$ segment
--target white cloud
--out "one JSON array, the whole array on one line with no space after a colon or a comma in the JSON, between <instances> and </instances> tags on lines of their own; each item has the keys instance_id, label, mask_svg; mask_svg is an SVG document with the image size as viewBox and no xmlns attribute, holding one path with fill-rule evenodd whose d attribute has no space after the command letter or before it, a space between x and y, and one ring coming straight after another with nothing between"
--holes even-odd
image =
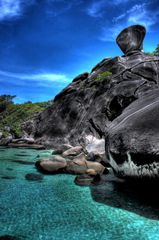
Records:
<instances>
[{"instance_id":1,"label":"white cloud","mask_svg":"<svg viewBox=\"0 0 159 240\"><path fill-rule=\"evenodd\" d=\"M146 27L147 30L157 22L159 17L159 10L157 9L152 13L149 9L149 4L145 3L141 3L143 4L137 4L135 5L130 9L123 13L122 13L118 16L113 18L112 23L113 26L106 27L102 28L102 33L100 37L98 38L102 41L110 41L114 42L116 40L115 39L120 32L122 30L127 27L131 25L138 24L140 24ZM116 0L118 1L120 0Z\"/></svg>"},{"instance_id":2,"label":"white cloud","mask_svg":"<svg viewBox=\"0 0 159 240\"><path fill-rule=\"evenodd\" d=\"M0 0L0 21L17 17L21 16L23 13L24 8L28 6L33 4L36 1L32 0L27 0L27 2L24 0Z\"/></svg>"},{"instance_id":3,"label":"white cloud","mask_svg":"<svg viewBox=\"0 0 159 240\"><path fill-rule=\"evenodd\" d=\"M45 85L45 82L50 82L65 83L69 83L70 81L67 76L63 74L47 73L43 73L43 72L35 74L29 74L31 75L19 73L14 73L2 71L0 69L0 76L4 77L17 79L22 80L26 80L30 81L28 80L39 82L43 82Z\"/></svg>"},{"instance_id":4,"label":"white cloud","mask_svg":"<svg viewBox=\"0 0 159 240\"><path fill-rule=\"evenodd\" d=\"M121 20L126 18L127 23L130 24L141 24L148 28L154 24L155 24L158 19L159 13L159 11L158 10L151 12L148 7L149 4L144 3L142 4L137 4L133 6L130 10L128 10L124 13L118 16L113 19L113 22L117 22Z\"/></svg>"},{"instance_id":5,"label":"white cloud","mask_svg":"<svg viewBox=\"0 0 159 240\"><path fill-rule=\"evenodd\" d=\"M144 25L148 30L149 28L149 27L156 23L157 20L159 15L159 11L157 14L157 12L153 14L151 13L145 9L141 10L143 11L137 11L135 14L135 11L132 15L131 13L127 20L129 24L139 24Z\"/></svg>"}]
</instances>

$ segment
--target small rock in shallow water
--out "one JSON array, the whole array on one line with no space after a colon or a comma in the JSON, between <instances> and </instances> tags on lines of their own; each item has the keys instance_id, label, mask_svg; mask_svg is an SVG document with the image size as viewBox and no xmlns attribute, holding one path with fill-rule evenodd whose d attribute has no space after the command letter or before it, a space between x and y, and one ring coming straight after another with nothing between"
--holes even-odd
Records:
<instances>
[{"instance_id":1,"label":"small rock in shallow water","mask_svg":"<svg viewBox=\"0 0 159 240\"><path fill-rule=\"evenodd\" d=\"M76 185L83 186L88 186L92 184L93 179L94 178L86 174L82 174L84 175L77 176L74 181Z\"/></svg>"},{"instance_id":2,"label":"small rock in shallow water","mask_svg":"<svg viewBox=\"0 0 159 240\"><path fill-rule=\"evenodd\" d=\"M101 179L101 178L100 174L97 174L93 179L92 184L97 185L95 184L99 184L99 183Z\"/></svg>"},{"instance_id":3,"label":"small rock in shallow water","mask_svg":"<svg viewBox=\"0 0 159 240\"><path fill-rule=\"evenodd\" d=\"M60 156L57 155L52 158L50 159L44 159L40 161L37 161L35 165L39 171L43 172L44 173L61 173L63 170L67 165L66 160Z\"/></svg>"},{"instance_id":4,"label":"small rock in shallow water","mask_svg":"<svg viewBox=\"0 0 159 240\"><path fill-rule=\"evenodd\" d=\"M9 176L3 176L0 178L10 180L12 179L15 179L17 177Z\"/></svg>"},{"instance_id":5,"label":"small rock in shallow water","mask_svg":"<svg viewBox=\"0 0 159 240\"><path fill-rule=\"evenodd\" d=\"M10 171L14 170L11 168L6 168L6 170Z\"/></svg>"},{"instance_id":6,"label":"small rock in shallow water","mask_svg":"<svg viewBox=\"0 0 159 240\"><path fill-rule=\"evenodd\" d=\"M43 175L34 173L30 173L25 175L26 180L33 181L39 181L43 180Z\"/></svg>"},{"instance_id":7,"label":"small rock in shallow water","mask_svg":"<svg viewBox=\"0 0 159 240\"><path fill-rule=\"evenodd\" d=\"M90 176L96 176L97 174L97 172L93 169L89 169L86 171L86 175L87 174Z\"/></svg>"},{"instance_id":8,"label":"small rock in shallow water","mask_svg":"<svg viewBox=\"0 0 159 240\"><path fill-rule=\"evenodd\" d=\"M63 144L53 150L52 155L61 154L67 150L73 147L74 146L72 146L68 144Z\"/></svg>"},{"instance_id":9,"label":"small rock in shallow water","mask_svg":"<svg viewBox=\"0 0 159 240\"><path fill-rule=\"evenodd\" d=\"M69 149L64 152L63 152L62 156L65 157L75 156L79 155L82 151L83 150L81 146L75 146L77 147L73 147Z\"/></svg>"},{"instance_id":10,"label":"small rock in shallow water","mask_svg":"<svg viewBox=\"0 0 159 240\"><path fill-rule=\"evenodd\" d=\"M53 155L58 155L63 153L63 150L59 149L55 150L54 150L52 154Z\"/></svg>"},{"instance_id":11,"label":"small rock in shallow water","mask_svg":"<svg viewBox=\"0 0 159 240\"><path fill-rule=\"evenodd\" d=\"M19 160L13 160L12 162L18 163L20 164L31 165L35 163L31 161Z\"/></svg>"}]
</instances>

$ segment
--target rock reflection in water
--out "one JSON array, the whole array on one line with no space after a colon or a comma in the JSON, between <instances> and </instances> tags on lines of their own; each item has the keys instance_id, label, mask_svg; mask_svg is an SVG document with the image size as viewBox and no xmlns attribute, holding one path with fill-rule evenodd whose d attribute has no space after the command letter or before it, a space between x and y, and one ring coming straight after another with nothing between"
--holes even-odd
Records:
<instances>
[{"instance_id":1,"label":"rock reflection in water","mask_svg":"<svg viewBox=\"0 0 159 240\"><path fill-rule=\"evenodd\" d=\"M157 193L159 183L154 183L153 181L148 183L146 181L142 182L136 181L134 180L130 182L131 181L124 181L120 179L116 178L112 172L110 172L110 174L103 176L100 184L96 186L90 186L91 194L93 199L97 202L111 206L117 208L125 209L125 210L133 212L137 214L145 217L151 219L159 220L159 197Z\"/></svg>"}]
</instances>

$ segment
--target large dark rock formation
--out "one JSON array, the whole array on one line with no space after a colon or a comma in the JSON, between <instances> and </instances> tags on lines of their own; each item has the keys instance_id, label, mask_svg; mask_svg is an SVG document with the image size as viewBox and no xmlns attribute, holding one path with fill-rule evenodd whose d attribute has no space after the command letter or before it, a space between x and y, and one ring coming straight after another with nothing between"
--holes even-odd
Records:
<instances>
[{"instance_id":1,"label":"large dark rock formation","mask_svg":"<svg viewBox=\"0 0 159 240\"><path fill-rule=\"evenodd\" d=\"M146 32L145 28L136 24L122 31L117 38L117 43L124 52L124 57L106 58L94 67L90 74L86 73L82 74L74 79L64 90L55 97L53 104L41 113L31 124L28 121L25 125L25 131L33 135L37 143L49 146L55 146L66 143L74 146L80 143L84 147L87 143L88 136L100 139L104 138L106 133L106 153L113 168L118 172L116 165L119 166L121 160L124 154L124 161L128 162L133 156L131 153L135 154L138 159L133 161L134 165L140 158L141 154L155 154L155 158L159 148L157 141L158 137L157 132L158 128L157 123L159 119L157 110L158 102L154 102L157 95L156 88L157 90L159 85L159 58L147 54L142 51L143 40ZM139 165L146 163L142 160ZM129 163L125 168L129 167ZM123 176L127 175L124 172ZM152 108L148 107L149 104Z\"/></svg>"},{"instance_id":2,"label":"large dark rock formation","mask_svg":"<svg viewBox=\"0 0 159 240\"><path fill-rule=\"evenodd\" d=\"M143 96L133 103L128 106L119 117L114 120L110 125L107 132L107 142L106 147L109 159L112 166L115 170L117 174L123 177L137 177L141 178L144 177L159 178L159 89L157 90L151 91Z\"/></svg>"}]
</instances>

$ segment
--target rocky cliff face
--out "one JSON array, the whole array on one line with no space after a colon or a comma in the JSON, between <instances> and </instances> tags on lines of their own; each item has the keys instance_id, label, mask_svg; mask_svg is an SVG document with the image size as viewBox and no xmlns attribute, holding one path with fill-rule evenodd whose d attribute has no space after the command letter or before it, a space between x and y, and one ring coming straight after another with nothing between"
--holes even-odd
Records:
<instances>
[{"instance_id":1,"label":"rocky cliff face","mask_svg":"<svg viewBox=\"0 0 159 240\"><path fill-rule=\"evenodd\" d=\"M38 143L42 143L51 146L56 146L62 143L69 143L73 145L81 144L85 144L88 136L95 137L99 139L106 138L106 151L108 159L117 173L123 176L132 175L141 175L134 172L132 174L124 169L131 166L130 157L133 152L138 154L142 152L146 153L147 146L153 145L152 150L149 149L149 153L153 153L154 148L156 155L159 149L154 140L158 138L158 124L157 126L158 113L157 109L159 105L154 99L158 99L156 90L159 85L159 58L145 54L142 50L142 44L146 32L144 27L136 25L123 30L119 35L117 39L117 43L124 53L125 56L105 59L95 66L90 73L84 73L74 79L71 84L55 97L53 104L36 117L32 125L29 122L25 124L25 131L33 136ZM125 156L123 162L118 161L123 155ZM150 129L149 133L144 136L146 129ZM156 127L151 130L151 124ZM155 132L155 137L150 138ZM143 144L138 143L144 140ZM149 118L149 124L146 124ZM125 163L124 167L120 166ZM147 107L152 105L152 108ZM148 144L149 141L153 144ZM133 163L136 164L135 160Z\"/></svg>"}]
</instances>

